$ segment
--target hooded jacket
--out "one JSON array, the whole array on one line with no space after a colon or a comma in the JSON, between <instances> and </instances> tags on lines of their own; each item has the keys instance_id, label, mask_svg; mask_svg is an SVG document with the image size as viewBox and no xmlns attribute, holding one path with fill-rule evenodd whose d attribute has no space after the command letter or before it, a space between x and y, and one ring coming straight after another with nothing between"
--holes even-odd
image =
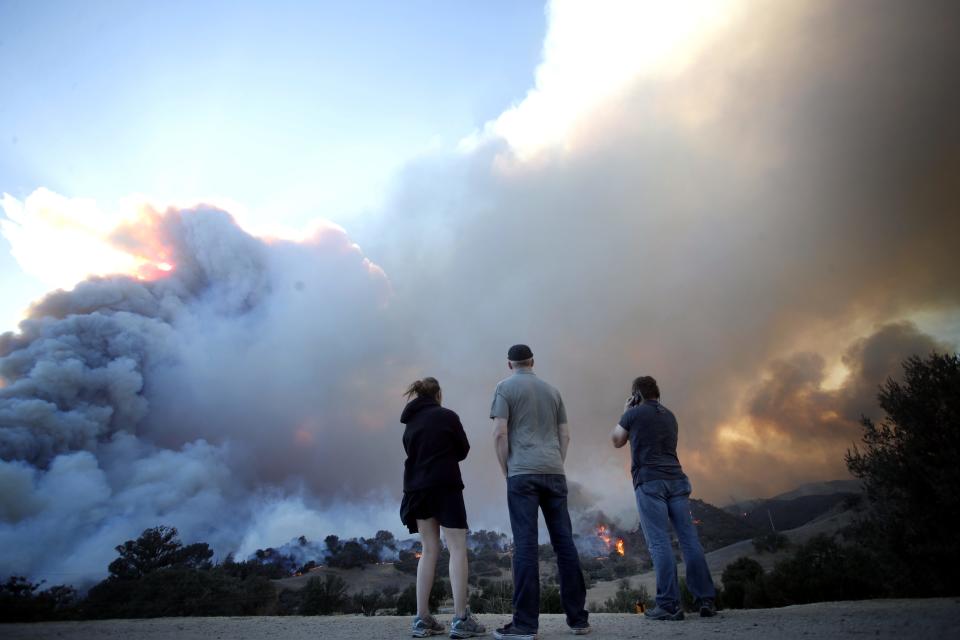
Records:
<instances>
[{"instance_id":1,"label":"hooded jacket","mask_svg":"<svg viewBox=\"0 0 960 640\"><path fill-rule=\"evenodd\" d=\"M402 413L400 422L406 425L403 437L403 443L406 454L403 489L407 492L430 488L464 488L458 462L465 459L470 448L468 440L458 416L455 412L440 406L434 398L418 397L408 403Z\"/></svg>"}]
</instances>

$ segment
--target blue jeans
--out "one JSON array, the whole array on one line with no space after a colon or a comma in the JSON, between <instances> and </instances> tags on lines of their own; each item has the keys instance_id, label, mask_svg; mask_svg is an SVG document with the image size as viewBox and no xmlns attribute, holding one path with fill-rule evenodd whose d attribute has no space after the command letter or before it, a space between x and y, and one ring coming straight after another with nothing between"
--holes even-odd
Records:
<instances>
[{"instance_id":1,"label":"blue jeans","mask_svg":"<svg viewBox=\"0 0 960 640\"><path fill-rule=\"evenodd\" d=\"M693 596L699 601L715 599L716 592L690 512L689 499L691 488L689 480L685 478L673 480L653 480L642 483L635 491L641 526L653 561L657 583L656 604L667 610L674 611L680 606L680 593L676 562L672 551L669 523L673 524L685 564L687 584Z\"/></svg>"},{"instance_id":2,"label":"blue jeans","mask_svg":"<svg viewBox=\"0 0 960 640\"><path fill-rule=\"evenodd\" d=\"M513 603L514 609L513 626L521 632L537 632L540 600L540 587L538 557L538 509L543 511L545 523L557 558L562 606L566 614L567 624L572 627L586 625L589 615L585 608L586 589L573 536L567 501L567 483L563 474L524 474L508 477L508 506L514 542L513 569L514 586Z\"/></svg>"}]
</instances>

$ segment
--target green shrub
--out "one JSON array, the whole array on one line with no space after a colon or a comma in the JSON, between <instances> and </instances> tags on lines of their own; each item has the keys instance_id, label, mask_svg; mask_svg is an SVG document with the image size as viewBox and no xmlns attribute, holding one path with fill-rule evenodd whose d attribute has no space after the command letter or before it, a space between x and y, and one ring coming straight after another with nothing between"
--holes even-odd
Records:
<instances>
[{"instance_id":1,"label":"green shrub","mask_svg":"<svg viewBox=\"0 0 960 640\"><path fill-rule=\"evenodd\" d=\"M108 578L92 588L82 606L85 617L98 618L128 618L256 615L268 612L276 598L273 587L267 579L257 576L240 579L230 575L218 568L207 570L178 566L153 571L137 579Z\"/></svg>"},{"instance_id":2,"label":"green shrub","mask_svg":"<svg viewBox=\"0 0 960 640\"><path fill-rule=\"evenodd\" d=\"M6 583L0 584L0 622L31 622L43 620L61 620L76 617L75 605L77 598L76 591L71 587L61 585L55 586L43 591L39 591L42 583L33 584L21 576L11 576Z\"/></svg>"},{"instance_id":3,"label":"green shrub","mask_svg":"<svg viewBox=\"0 0 960 640\"><path fill-rule=\"evenodd\" d=\"M559 588L551 585L541 585L540 594L540 613L563 613L562 603Z\"/></svg>"},{"instance_id":4,"label":"green shrub","mask_svg":"<svg viewBox=\"0 0 960 640\"><path fill-rule=\"evenodd\" d=\"M346 595L347 589L346 583L339 575L327 574L323 578L313 577L309 579L303 589L302 603L300 609L300 615L330 615L340 611L344 608L347 599Z\"/></svg>"},{"instance_id":5,"label":"green shrub","mask_svg":"<svg viewBox=\"0 0 960 640\"><path fill-rule=\"evenodd\" d=\"M636 613L636 602L641 602L646 606L651 606L651 598L645 587L641 585L638 589L632 589L628 580L622 580L619 584L616 592L613 598L608 598L598 610L599 612L614 613Z\"/></svg>"},{"instance_id":6,"label":"green shrub","mask_svg":"<svg viewBox=\"0 0 960 640\"><path fill-rule=\"evenodd\" d=\"M745 607L745 598L749 586L762 580L764 572L762 567L757 561L747 557L741 557L728 565L724 570L721 577L722 586L722 599L725 607L737 609Z\"/></svg>"},{"instance_id":7,"label":"green shrub","mask_svg":"<svg viewBox=\"0 0 960 640\"><path fill-rule=\"evenodd\" d=\"M882 595L883 589L879 568L873 558L859 547L840 544L826 535L818 535L799 547L792 557L778 563L765 580L766 594L772 606L779 606L817 602L873 598Z\"/></svg>"},{"instance_id":8,"label":"green shrub","mask_svg":"<svg viewBox=\"0 0 960 640\"><path fill-rule=\"evenodd\" d=\"M690 591L685 577L679 577L680 598L681 600L680 605L683 610L690 612L697 610L695 599L691 591Z\"/></svg>"}]
</instances>

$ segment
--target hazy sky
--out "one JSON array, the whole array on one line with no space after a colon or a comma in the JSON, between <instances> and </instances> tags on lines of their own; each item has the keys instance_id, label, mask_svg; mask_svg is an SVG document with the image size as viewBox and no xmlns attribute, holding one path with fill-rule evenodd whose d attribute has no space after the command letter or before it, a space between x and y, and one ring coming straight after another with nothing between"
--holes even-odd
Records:
<instances>
[{"instance_id":1,"label":"hazy sky","mask_svg":"<svg viewBox=\"0 0 960 640\"><path fill-rule=\"evenodd\" d=\"M298 535L369 535L379 528L399 529L401 391L416 377L435 375L475 446L463 466L470 526L506 529L503 489L490 440L489 403L510 343L529 342L540 374L563 392L573 433L567 472L579 486L574 512L600 506L624 526L636 526L627 452L612 450L608 437L634 376L653 374L681 424L679 455L697 496L721 504L733 498L769 496L807 482L845 477L844 452L860 438L859 418L878 415L876 391L908 355L957 349L960 338L960 181L960 22L954 1L849 0L636 2L385 4L320 9L306 16L285 5L181 5L4 3L2 8L0 148L3 314L10 330L32 300L24 322L0 339L0 573L99 575L117 543L156 523L179 526L188 540L208 539L219 554L281 544Z\"/></svg>"},{"instance_id":2,"label":"hazy sky","mask_svg":"<svg viewBox=\"0 0 960 640\"><path fill-rule=\"evenodd\" d=\"M0 4L0 81L5 88L0 107L0 191L21 199L41 186L70 196L96 199L105 208L116 208L118 200L136 193L165 202L189 202L216 197L241 202L251 223L273 223L299 229L318 216L345 223L380 203L396 171L409 160L431 150L454 148L460 139L523 97L532 84L546 26L544 8L539 2L434 3L428 2L191 2L149 3L3 0ZM50 286L19 272L2 238L0 322L12 329L23 307Z\"/></svg>"}]
</instances>

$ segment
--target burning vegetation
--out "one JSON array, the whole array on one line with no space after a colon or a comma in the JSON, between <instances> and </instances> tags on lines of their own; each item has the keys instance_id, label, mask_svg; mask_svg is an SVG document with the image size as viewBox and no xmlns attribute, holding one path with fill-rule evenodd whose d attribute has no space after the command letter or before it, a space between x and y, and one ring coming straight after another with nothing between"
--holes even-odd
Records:
<instances>
[{"instance_id":1,"label":"burning vegetation","mask_svg":"<svg viewBox=\"0 0 960 640\"><path fill-rule=\"evenodd\" d=\"M599 524L596 529L596 535L605 545L607 553L604 557L608 557L610 552L614 552L621 556L625 556L625 546L624 539L613 534L606 524Z\"/></svg>"}]
</instances>

